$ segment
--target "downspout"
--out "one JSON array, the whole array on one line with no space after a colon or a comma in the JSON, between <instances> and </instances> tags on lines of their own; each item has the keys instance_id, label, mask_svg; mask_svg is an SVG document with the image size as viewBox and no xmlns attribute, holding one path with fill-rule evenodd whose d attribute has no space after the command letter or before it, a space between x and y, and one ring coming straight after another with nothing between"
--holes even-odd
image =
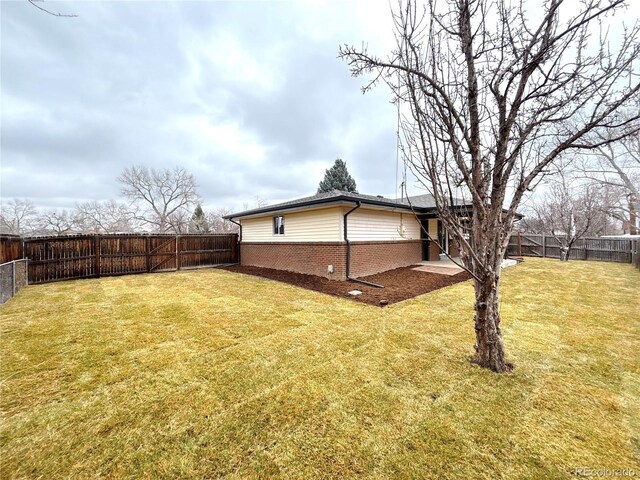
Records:
<instances>
[{"instance_id":1,"label":"downspout","mask_svg":"<svg viewBox=\"0 0 640 480\"><path fill-rule=\"evenodd\" d=\"M355 206L343 215L343 229L344 239L346 243L346 279L352 281L378 288L384 288L384 286L370 282L350 277L351 244L348 238L347 219L348 215L350 214L361 206L361 202L357 201Z\"/></svg>"},{"instance_id":2,"label":"downspout","mask_svg":"<svg viewBox=\"0 0 640 480\"><path fill-rule=\"evenodd\" d=\"M242 231L242 224L239 222L234 221L232 218L229 218L229 221L235 224L239 227L238 248L238 260L237 264L241 266L241 251Z\"/></svg>"}]
</instances>

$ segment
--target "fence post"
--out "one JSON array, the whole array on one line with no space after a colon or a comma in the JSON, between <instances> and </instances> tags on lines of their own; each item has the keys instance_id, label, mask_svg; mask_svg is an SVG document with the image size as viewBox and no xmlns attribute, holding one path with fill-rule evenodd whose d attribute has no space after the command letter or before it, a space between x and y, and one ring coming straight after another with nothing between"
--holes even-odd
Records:
<instances>
[{"instance_id":1,"label":"fence post","mask_svg":"<svg viewBox=\"0 0 640 480\"><path fill-rule=\"evenodd\" d=\"M517 253L518 257L522 257L522 243L521 232L522 231L518 230L517 237Z\"/></svg>"},{"instance_id":2,"label":"fence post","mask_svg":"<svg viewBox=\"0 0 640 480\"><path fill-rule=\"evenodd\" d=\"M12 261L12 296L15 296L16 294L16 260Z\"/></svg>"},{"instance_id":3,"label":"fence post","mask_svg":"<svg viewBox=\"0 0 640 480\"><path fill-rule=\"evenodd\" d=\"M176 266L176 270L180 270L180 264L179 245L179 235L176 235L175 244L175 248Z\"/></svg>"},{"instance_id":4,"label":"fence post","mask_svg":"<svg viewBox=\"0 0 640 480\"><path fill-rule=\"evenodd\" d=\"M542 257L545 258L546 258L546 236L543 232L542 237Z\"/></svg>"},{"instance_id":5,"label":"fence post","mask_svg":"<svg viewBox=\"0 0 640 480\"><path fill-rule=\"evenodd\" d=\"M586 239L582 239L584 249L583 260L588 260L588 257L589 243Z\"/></svg>"},{"instance_id":6,"label":"fence post","mask_svg":"<svg viewBox=\"0 0 640 480\"><path fill-rule=\"evenodd\" d=\"M146 256L146 269L149 274L151 271L150 257L151 253L150 242L150 237L147 233L146 238L145 244Z\"/></svg>"},{"instance_id":7,"label":"fence post","mask_svg":"<svg viewBox=\"0 0 640 480\"><path fill-rule=\"evenodd\" d=\"M95 269L95 274L98 279L101 275L101 254L100 249L101 247L100 236L96 234L94 237Z\"/></svg>"}]
</instances>

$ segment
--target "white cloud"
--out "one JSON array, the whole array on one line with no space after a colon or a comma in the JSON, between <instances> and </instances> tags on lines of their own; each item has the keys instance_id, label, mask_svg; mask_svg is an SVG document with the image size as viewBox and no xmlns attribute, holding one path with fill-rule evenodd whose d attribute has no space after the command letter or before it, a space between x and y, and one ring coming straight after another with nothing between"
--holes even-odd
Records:
<instances>
[{"instance_id":1,"label":"white cloud","mask_svg":"<svg viewBox=\"0 0 640 480\"><path fill-rule=\"evenodd\" d=\"M32 197L40 207L71 207L78 200L118 197L120 190L115 178L124 167L137 163L159 168L180 165L195 173L208 206L238 206L257 195L274 201L313 193L326 170L338 155L346 159L361 191L393 191L395 128L394 110L383 87L363 97L358 90L365 80L351 78L346 64L336 58L339 44L367 42L372 50L384 56L394 46L387 1L365 2L158 2L92 2L55 4L58 9L79 14L79 18L67 19L48 16L24 2L2 2L2 137L1 194L6 197Z\"/></svg>"}]
</instances>

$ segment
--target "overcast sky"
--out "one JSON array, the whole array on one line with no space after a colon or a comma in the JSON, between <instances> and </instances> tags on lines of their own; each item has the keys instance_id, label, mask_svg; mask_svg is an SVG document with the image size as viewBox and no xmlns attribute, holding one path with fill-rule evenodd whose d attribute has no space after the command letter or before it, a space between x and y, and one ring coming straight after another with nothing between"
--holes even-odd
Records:
<instances>
[{"instance_id":1,"label":"overcast sky","mask_svg":"<svg viewBox=\"0 0 640 480\"><path fill-rule=\"evenodd\" d=\"M337 157L345 159L361 193L395 195L396 147L396 113L386 86L364 95L359 91L366 79L351 77L346 63L336 58L339 44L366 42L374 53L385 54L394 47L388 1L323 2L247 2L45 2L40 4L56 12L77 14L78 18L60 18L45 14L22 0L1 2L1 122L1 197L31 198L38 207L72 207L78 201L119 198L118 174L127 166L137 164L157 168L183 166L196 176L205 208L240 207L257 195L271 203L315 193L318 183Z\"/></svg>"}]
</instances>

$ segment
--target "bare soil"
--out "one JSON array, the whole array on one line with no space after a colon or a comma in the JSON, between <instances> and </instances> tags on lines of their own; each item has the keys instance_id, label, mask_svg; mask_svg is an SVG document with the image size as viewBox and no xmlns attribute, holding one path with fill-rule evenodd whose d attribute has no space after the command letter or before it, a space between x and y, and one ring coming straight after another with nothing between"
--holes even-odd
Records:
<instances>
[{"instance_id":1,"label":"bare soil","mask_svg":"<svg viewBox=\"0 0 640 480\"><path fill-rule=\"evenodd\" d=\"M401 301L470 279L471 277L466 271L452 276L413 270L414 267L404 267L361 278L363 280L385 286L382 289L351 281L340 281L332 280L322 277L259 267L237 265L224 268L230 271L262 277L286 283L300 287L372 305L383 306ZM354 296L347 292L358 289L363 294Z\"/></svg>"}]
</instances>

